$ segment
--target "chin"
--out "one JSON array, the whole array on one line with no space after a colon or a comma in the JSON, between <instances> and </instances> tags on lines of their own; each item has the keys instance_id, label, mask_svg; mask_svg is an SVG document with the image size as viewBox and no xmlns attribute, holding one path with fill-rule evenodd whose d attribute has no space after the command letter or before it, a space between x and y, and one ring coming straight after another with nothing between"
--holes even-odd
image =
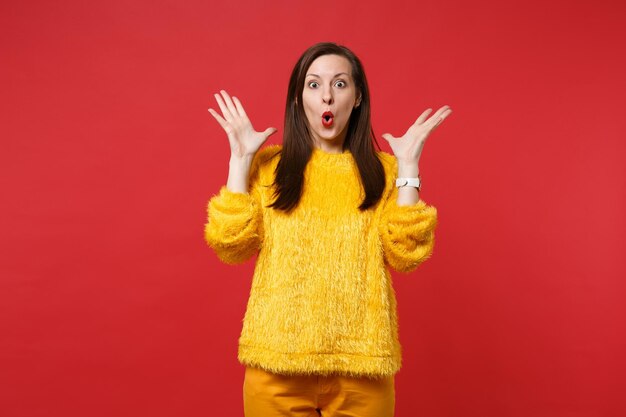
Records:
<instances>
[{"instance_id":1,"label":"chin","mask_svg":"<svg viewBox=\"0 0 626 417\"><path fill-rule=\"evenodd\" d=\"M344 128L340 129L333 128L330 131L322 132L326 134L318 134L319 137L325 140L332 141L337 140L341 136L345 129Z\"/></svg>"},{"instance_id":2,"label":"chin","mask_svg":"<svg viewBox=\"0 0 626 417\"><path fill-rule=\"evenodd\" d=\"M334 135L336 136L329 136L331 137L325 136L319 136L320 140L327 142L334 142L339 140L339 135Z\"/></svg>"},{"instance_id":3,"label":"chin","mask_svg":"<svg viewBox=\"0 0 626 417\"><path fill-rule=\"evenodd\" d=\"M334 142L338 141L344 131L347 127L347 124L339 128L338 126L334 126L330 129L317 130L313 131L316 136L321 140L327 142Z\"/></svg>"}]
</instances>

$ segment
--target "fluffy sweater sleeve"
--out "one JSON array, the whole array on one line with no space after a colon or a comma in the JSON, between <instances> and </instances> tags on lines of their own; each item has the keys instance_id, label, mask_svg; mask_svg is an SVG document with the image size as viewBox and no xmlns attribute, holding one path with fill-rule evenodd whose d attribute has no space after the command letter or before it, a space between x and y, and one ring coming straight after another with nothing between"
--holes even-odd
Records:
<instances>
[{"instance_id":1,"label":"fluffy sweater sleeve","mask_svg":"<svg viewBox=\"0 0 626 417\"><path fill-rule=\"evenodd\" d=\"M435 207L429 205L421 199L415 205L401 206L397 205L398 189L395 185L395 178L397 174L397 162L393 156L387 176L393 183L385 201L379 225L379 232L383 248L384 261L396 271L407 273L414 271L419 265L432 255L434 244L434 232L437 225L437 211Z\"/></svg>"},{"instance_id":2,"label":"fluffy sweater sleeve","mask_svg":"<svg viewBox=\"0 0 626 417\"><path fill-rule=\"evenodd\" d=\"M227 264L240 264L252 257L261 248L264 239L263 218L261 206L262 203L259 190L259 169L260 161L264 156L267 150L259 150L255 156L250 169L249 180L249 189L248 193L231 192L224 184L220 189L218 194L213 196L208 203L207 210L207 222L204 229L205 242L213 249L220 260Z\"/></svg>"}]
</instances>

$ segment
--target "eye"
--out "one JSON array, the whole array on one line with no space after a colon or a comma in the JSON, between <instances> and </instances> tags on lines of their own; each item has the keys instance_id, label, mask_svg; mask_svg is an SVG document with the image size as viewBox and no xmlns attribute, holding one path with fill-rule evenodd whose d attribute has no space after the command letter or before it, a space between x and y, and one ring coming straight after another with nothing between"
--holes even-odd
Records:
<instances>
[{"instance_id":1,"label":"eye","mask_svg":"<svg viewBox=\"0 0 626 417\"><path fill-rule=\"evenodd\" d=\"M338 81L337 81L336 85L339 84L341 84L340 88L341 87L345 87L346 85L346 83L344 81L340 80Z\"/></svg>"},{"instance_id":2,"label":"eye","mask_svg":"<svg viewBox=\"0 0 626 417\"><path fill-rule=\"evenodd\" d=\"M316 87L312 87L312 86L314 83L317 87L318 83L314 81L310 82L309 82L308 86L314 88Z\"/></svg>"}]
</instances>

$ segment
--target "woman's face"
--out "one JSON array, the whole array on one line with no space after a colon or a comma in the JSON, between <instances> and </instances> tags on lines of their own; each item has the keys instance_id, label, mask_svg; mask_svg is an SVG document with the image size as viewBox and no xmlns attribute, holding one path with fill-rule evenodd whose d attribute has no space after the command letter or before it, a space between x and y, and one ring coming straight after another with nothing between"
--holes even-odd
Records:
<instances>
[{"instance_id":1,"label":"woman's face","mask_svg":"<svg viewBox=\"0 0 626 417\"><path fill-rule=\"evenodd\" d=\"M302 95L303 101L303 106L314 141L319 148L323 141L333 145L341 146L345 138L349 121L350 115L355 105L359 103L356 96L357 92L352 78L350 62L343 56L333 54L320 56L313 61L306 74L304 87Z\"/></svg>"}]
</instances>

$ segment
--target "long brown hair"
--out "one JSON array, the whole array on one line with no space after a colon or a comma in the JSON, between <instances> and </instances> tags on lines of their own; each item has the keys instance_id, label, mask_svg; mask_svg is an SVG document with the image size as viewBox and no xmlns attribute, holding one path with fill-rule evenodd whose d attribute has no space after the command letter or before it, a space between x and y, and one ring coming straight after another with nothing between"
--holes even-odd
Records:
<instances>
[{"instance_id":1,"label":"long brown hair","mask_svg":"<svg viewBox=\"0 0 626 417\"><path fill-rule=\"evenodd\" d=\"M286 106L283 142L280 159L275 169L274 194L277 198L269 207L289 212L298 205L303 187L305 169L313 151L314 144L302 103L302 97L306 72L314 60L320 56L331 54L343 56L351 63L352 77L355 83L357 96L361 96L360 105L352 110L348 124L348 129L344 143L344 150L349 149L359 170L361 183L366 196L358 208L362 211L374 206L381 198L385 185L385 174L383 166L375 152L373 142L380 149L371 125L369 88L363 67L357 56L346 47L330 42L321 42L310 47L301 55L292 72L289 82Z\"/></svg>"}]
</instances>

